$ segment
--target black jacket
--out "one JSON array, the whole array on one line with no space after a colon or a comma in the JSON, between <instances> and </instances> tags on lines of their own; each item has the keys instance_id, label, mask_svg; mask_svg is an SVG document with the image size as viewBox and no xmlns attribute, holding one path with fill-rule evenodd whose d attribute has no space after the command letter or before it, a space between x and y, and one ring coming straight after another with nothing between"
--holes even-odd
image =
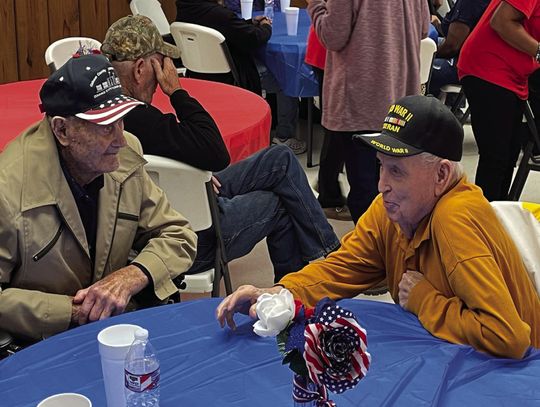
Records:
<instances>
[{"instance_id":1,"label":"black jacket","mask_svg":"<svg viewBox=\"0 0 540 407\"><path fill-rule=\"evenodd\" d=\"M130 111L124 118L124 129L138 138L142 145L144 153L166 157L180 161L200 169L211 171L219 171L225 168L230 162L230 157L218 128L211 116L201 105L184 90L176 90L169 99L176 112L176 116L172 114L165 114L151 105L139 106Z\"/></svg>"},{"instance_id":2,"label":"black jacket","mask_svg":"<svg viewBox=\"0 0 540 407\"><path fill-rule=\"evenodd\" d=\"M261 95L261 86L259 77L253 57L254 50L267 43L271 36L272 30L270 25L264 25L252 24L251 20L244 20L240 18L232 11L218 4L212 0L176 0L177 10L176 21L198 24L215 29L224 35L228 47L235 64L239 76L240 86ZM191 72L189 76L228 83L232 83L232 75L195 74Z\"/></svg>"}]
</instances>

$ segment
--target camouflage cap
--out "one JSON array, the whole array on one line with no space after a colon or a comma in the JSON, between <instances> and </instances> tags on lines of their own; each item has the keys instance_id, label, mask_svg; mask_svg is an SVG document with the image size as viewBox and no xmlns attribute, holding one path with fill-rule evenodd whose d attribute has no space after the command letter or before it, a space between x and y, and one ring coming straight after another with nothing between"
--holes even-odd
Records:
<instances>
[{"instance_id":1,"label":"camouflage cap","mask_svg":"<svg viewBox=\"0 0 540 407\"><path fill-rule=\"evenodd\" d=\"M121 61L134 60L154 53L158 53L173 58L180 58L180 51L177 47L165 42L151 19L145 16L140 15L130 16L132 15L121 18L110 26L101 47L101 51L105 55L112 61Z\"/></svg>"}]
</instances>

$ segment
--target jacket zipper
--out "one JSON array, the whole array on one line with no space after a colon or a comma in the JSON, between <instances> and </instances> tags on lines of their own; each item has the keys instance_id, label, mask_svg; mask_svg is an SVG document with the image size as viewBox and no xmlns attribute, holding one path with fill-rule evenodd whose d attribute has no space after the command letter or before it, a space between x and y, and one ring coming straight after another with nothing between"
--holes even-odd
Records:
<instances>
[{"instance_id":1,"label":"jacket zipper","mask_svg":"<svg viewBox=\"0 0 540 407\"><path fill-rule=\"evenodd\" d=\"M58 230L52 240L42 249L31 258L36 262L38 261L47 254L56 243L58 240L63 230L63 223L61 223Z\"/></svg>"},{"instance_id":2,"label":"jacket zipper","mask_svg":"<svg viewBox=\"0 0 540 407\"><path fill-rule=\"evenodd\" d=\"M115 220L111 242L107 258L105 264L105 268L108 265L111 252L113 248L115 233L119 216L119 209L123 188L123 184L120 184L118 197Z\"/></svg>"}]
</instances>

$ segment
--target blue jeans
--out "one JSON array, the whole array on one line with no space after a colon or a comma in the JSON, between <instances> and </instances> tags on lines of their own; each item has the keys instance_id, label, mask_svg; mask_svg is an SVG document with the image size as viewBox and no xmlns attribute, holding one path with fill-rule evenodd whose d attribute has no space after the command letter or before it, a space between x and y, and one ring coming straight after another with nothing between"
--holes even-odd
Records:
<instances>
[{"instance_id":1,"label":"blue jeans","mask_svg":"<svg viewBox=\"0 0 540 407\"><path fill-rule=\"evenodd\" d=\"M457 66L456 68L457 61L453 58L449 59L439 58L434 59L428 94L434 95L435 97L439 97L441 87L450 84L459 84L459 81L457 73Z\"/></svg>"},{"instance_id":2,"label":"blue jeans","mask_svg":"<svg viewBox=\"0 0 540 407\"><path fill-rule=\"evenodd\" d=\"M287 273L299 270L310 261L326 255L339 247L339 241L325 216L308 183L307 177L293 152L286 146L277 145L265 149L215 174L221 185L218 201L220 212L220 223L224 240L227 260L232 260L248 254L258 242L266 237L267 244L274 271L276 282ZM212 267L215 255L215 244L214 231L211 229L197 233L199 237L196 260L189 273L199 272Z\"/></svg>"},{"instance_id":3,"label":"blue jeans","mask_svg":"<svg viewBox=\"0 0 540 407\"><path fill-rule=\"evenodd\" d=\"M277 115L276 136L281 139L295 138L298 119L298 98L285 95L275 77L262 62L256 60L256 64L259 74L262 88L268 93L276 93L277 109Z\"/></svg>"}]
</instances>

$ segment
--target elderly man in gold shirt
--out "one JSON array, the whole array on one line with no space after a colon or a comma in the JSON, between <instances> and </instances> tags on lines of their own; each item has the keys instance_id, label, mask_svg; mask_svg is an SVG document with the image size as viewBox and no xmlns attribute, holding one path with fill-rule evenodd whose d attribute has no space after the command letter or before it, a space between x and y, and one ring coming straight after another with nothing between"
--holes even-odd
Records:
<instances>
[{"instance_id":1,"label":"elderly man in gold shirt","mask_svg":"<svg viewBox=\"0 0 540 407\"><path fill-rule=\"evenodd\" d=\"M223 300L216 311L220 323L235 327L233 316L236 311L248 313L254 317L257 298L264 292L277 293L283 286L310 307L325 296L335 299L352 297L386 279L393 299L406 309L417 315L424 327L435 336L454 343L467 344L480 351L501 357L522 358L529 346L540 347L540 300L528 275L516 247L499 222L480 188L468 182L459 163L462 154L463 130L458 121L443 104L433 97L406 96L391 106L381 133L357 136L378 151L377 156L381 164L379 194L351 232L343 238L341 248L327 257L283 278L275 287L263 289L245 285Z\"/></svg>"}]
</instances>

